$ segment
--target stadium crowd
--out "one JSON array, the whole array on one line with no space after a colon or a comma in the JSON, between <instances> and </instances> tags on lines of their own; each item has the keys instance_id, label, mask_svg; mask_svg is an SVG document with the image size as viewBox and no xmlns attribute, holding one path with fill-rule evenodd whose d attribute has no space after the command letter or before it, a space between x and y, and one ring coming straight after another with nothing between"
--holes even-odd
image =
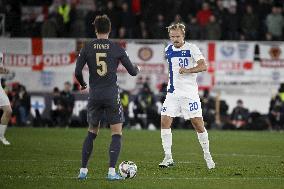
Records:
<instances>
[{"instance_id":1,"label":"stadium crowd","mask_svg":"<svg viewBox=\"0 0 284 189\"><path fill-rule=\"evenodd\" d=\"M157 39L167 39L167 33L165 27L172 23L179 22L187 24L187 38L191 39L214 40L284 40L284 35L283 28L284 24L283 9L284 4L282 0L190 0L157 0L153 1L139 0L119 0L117 1L107 0L43 0L39 1L35 0L0 0L0 14L5 15L5 25L6 33L12 37L82 37L91 38L95 35L91 24L94 20L95 16L101 14L106 14L110 17L112 24L111 38Z\"/></svg>"},{"instance_id":2,"label":"stadium crowd","mask_svg":"<svg viewBox=\"0 0 284 189\"><path fill-rule=\"evenodd\" d=\"M284 24L283 9L284 4L282 0L190 0L157 0L153 1L139 0L45 0L0 0L0 19L5 15L5 27L6 35L13 37L74 37L91 38L95 37L94 29L91 23L97 15L106 14L110 17L112 24L111 37L121 39L168 39L166 27L173 23L185 23L187 27L186 38L197 40L284 40ZM48 117L43 117L38 109L35 109L35 115L31 116L31 96L22 84L16 83L7 88L4 80L0 83L7 91L13 110L13 116L9 124L21 126L29 125L36 126L87 126L86 109L82 110L77 117L72 113L76 99L74 95L79 88L76 84L72 87L72 83L66 82L62 91L56 86L52 93L52 107ZM207 128L230 129L284 129L284 84L282 84L277 95L271 99L268 115L262 115L257 112L249 112L242 100L238 100L232 112L228 112L229 108L225 101L216 101L216 98L211 96L209 91L204 91L201 97L204 118ZM162 84L159 95L154 94L146 81L137 85L137 89L134 94L127 91L122 91L121 99L126 119L125 126L133 128L154 129L160 127L160 110L166 94L166 84ZM188 128L189 123L177 117L174 121L174 127L183 128Z\"/></svg>"},{"instance_id":3,"label":"stadium crowd","mask_svg":"<svg viewBox=\"0 0 284 189\"><path fill-rule=\"evenodd\" d=\"M2 78L2 86L6 91L10 100L13 111L13 114L9 124L13 126L27 126L70 127L87 127L87 114L86 107L81 110L78 115L74 115L75 94L78 94L78 84L73 85L69 82L65 82L62 91L56 86L50 95L52 99L52 106L47 116L43 116L38 109L33 110L36 114L32 115L31 110L32 106L31 101L31 94L25 90L25 86L15 83L10 86L6 86L5 82ZM201 97L203 116L206 126L209 129L258 130L284 130L284 83L279 87L278 94L271 99L268 114L264 114L254 111L250 112L240 98L236 103L231 113L225 100L217 100L216 96L211 96L209 90L204 90ZM146 80L138 88L134 94L124 90L121 91L121 101L123 108L126 121L123 126L132 129L142 129L155 130L160 127L160 113L162 105L165 99L167 85L165 83L161 86L159 94L154 94ZM183 129L192 128L191 123L181 118L174 118L173 127ZM104 118L101 123L102 127L109 127L107 122Z\"/></svg>"}]
</instances>

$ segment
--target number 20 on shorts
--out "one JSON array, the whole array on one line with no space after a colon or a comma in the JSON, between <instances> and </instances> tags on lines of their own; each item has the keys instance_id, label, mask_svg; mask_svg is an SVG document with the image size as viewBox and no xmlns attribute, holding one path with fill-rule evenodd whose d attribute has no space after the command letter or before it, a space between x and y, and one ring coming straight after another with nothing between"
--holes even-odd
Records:
<instances>
[{"instance_id":1,"label":"number 20 on shorts","mask_svg":"<svg viewBox=\"0 0 284 189\"><path fill-rule=\"evenodd\" d=\"M192 103L189 103L189 110L191 111L198 110L198 103L196 102Z\"/></svg>"}]
</instances>

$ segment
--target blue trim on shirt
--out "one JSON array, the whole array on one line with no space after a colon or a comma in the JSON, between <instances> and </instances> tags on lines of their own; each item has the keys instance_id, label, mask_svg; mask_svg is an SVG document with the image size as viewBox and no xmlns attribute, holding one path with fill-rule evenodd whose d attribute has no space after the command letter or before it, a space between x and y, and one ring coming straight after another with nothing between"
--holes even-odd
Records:
<instances>
[{"instance_id":1,"label":"blue trim on shirt","mask_svg":"<svg viewBox=\"0 0 284 189\"><path fill-rule=\"evenodd\" d=\"M169 64L169 75L170 85L168 91L169 93L173 93L175 89L173 83L173 71L171 58L176 57L191 57L191 55L190 50L185 50L173 51L173 45L169 45L168 49L166 51L166 57Z\"/></svg>"},{"instance_id":2,"label":"blue trim on shirt","mask_svg":"<svg viewBox=\"0 0 284 189\"><path fill-rule=\"evenodd\" d=\"M168 91L169 93L173 93L175 89L173 83L173 75L172 64L171 60L173 52L172 46L174 45L170 45L168 48L168 50L166 52L166 57L168 61L169 65L169 75L170 85Z\"/></svg>"}]
</instances>

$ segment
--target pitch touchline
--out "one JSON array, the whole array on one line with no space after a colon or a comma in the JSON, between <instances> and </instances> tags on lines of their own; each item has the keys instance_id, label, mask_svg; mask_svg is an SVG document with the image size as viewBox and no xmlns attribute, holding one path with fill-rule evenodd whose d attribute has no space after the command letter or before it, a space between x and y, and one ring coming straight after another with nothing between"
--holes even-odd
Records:
<instances>
[{"instance_id":1,"label":"pitch touchline","mask_svg":"<svg viewBox=\"0 0 284 189\"><path fill-rule=\"evenodd\" d=\"M257 154L247 154L231 153L232 154L228 153L210 153L214 156L236 156L253 157L259 157L276 158L280 158L283 156L277 155ZM72 152L81 152L81 150L71 149L65 151L69 152L67 151ZM147 153L152 154L161 154L161 152L143 152L143 154ZM192 155L196 155L200 156L202 154L200 153L183 153L186 154ZM44 151L41 149L37 149L37 148L34 150L39 151ZM18 148L13 148L15 149L8 149L11 150L18 150Z\"/></svg>"},{"instance_id":2,"label":"pitch touchline","mask_svg":"<svg viewBox=\"0 0 284 189\"><path fill-rule=\"evenodd\" d=\"M138 177L134 179L137 180L284 180L284 178L278 177L228 177L230 178L222 177L160 177L156 178L150 177ZM24 176L19 176L5 175L0 177L8 179L51 179L77 179L77 177L73 177L51 176L28 176L30 175ZM98 180L96 179L103 180L106 178L104 177L93 177L95 178L89 177L89 179L93 179Z\"/></svg>"}]
</instances>

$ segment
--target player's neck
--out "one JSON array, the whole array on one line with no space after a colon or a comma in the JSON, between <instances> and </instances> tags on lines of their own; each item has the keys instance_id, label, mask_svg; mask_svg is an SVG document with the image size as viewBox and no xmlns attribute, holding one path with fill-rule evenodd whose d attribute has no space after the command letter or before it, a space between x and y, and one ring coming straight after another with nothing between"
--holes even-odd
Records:
<instances>
[{"instance_id":1,"label":"player's neck","mask_svg":"<svg viewBox=\"0 0 284 189\"><path fill-rule=\"evenodd\" d=\"M179 45L178 48L176 45L175 48L179 49L183 47L185 43L185 41L183 41L183 42L180 47Z\"/></svg>"},{"instance_id":2,"label":"player's neck","mask_svg":"<svg viewBox=\"0 0 284 189\"><path fill-rule=\"evenodd\" d=\"M109 38L109 34L97 34L97 39L108 39Z\"/></svg>"}]
</instances>

